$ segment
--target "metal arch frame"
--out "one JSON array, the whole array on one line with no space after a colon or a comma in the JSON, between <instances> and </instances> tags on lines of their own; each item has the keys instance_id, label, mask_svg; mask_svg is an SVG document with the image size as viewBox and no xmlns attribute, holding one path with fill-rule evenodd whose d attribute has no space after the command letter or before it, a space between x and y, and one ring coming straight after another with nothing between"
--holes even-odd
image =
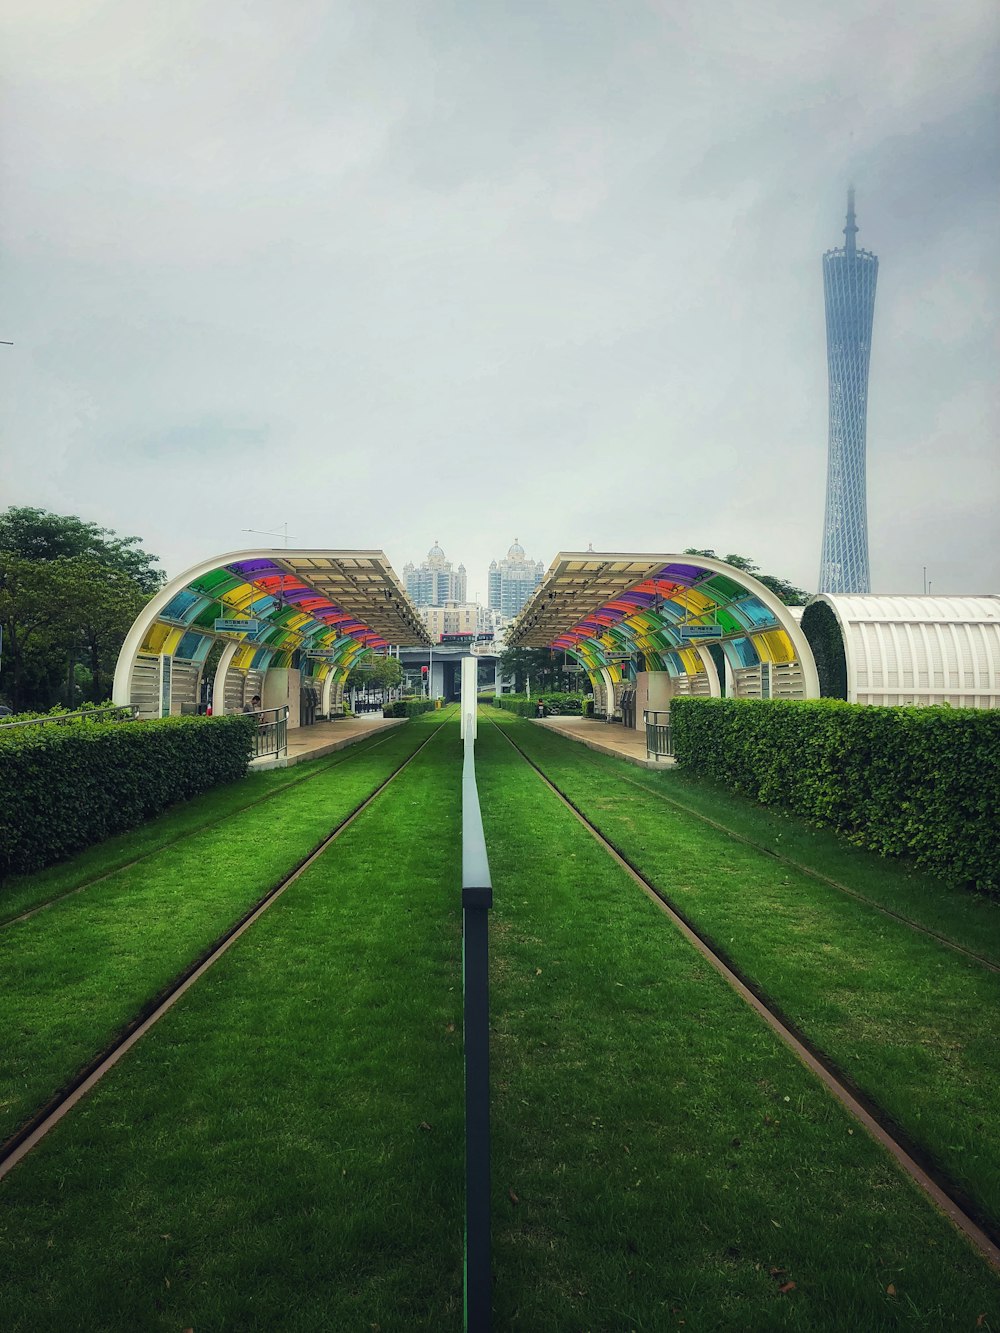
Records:
<instances>
[{"instance_id":1,"label":"metal arch frame","mask_svg":"<svg viewBox=\"0 0 1000 1333\"><path fill-rule=\"evenodd\" d=\"M341 558L380 557L398 588L398 597L413 614L409 618L419 627L419 618L381 551L336 551L301 549L254 548L216 555L191 566L160 589L143 608L125 636L115 669L112 697L117 704L130 702L133 672L144 642L159 622L170 630L158 655L173 657L178 643L189 630L207 638L225 639L208 628L162 621L161 614L177 595L208 574L235 564L253 561L278 561ZM347 646L343 662L330 662L329 676L346 675L354 658L369 645L353 635L347 635L338 640ZM248 646L244 640L235 640L226 649L216 671L212 690L221 689L224 698L225 679L236 656ZM265 672L269 669L271 656L290 650L274 646L264 667ZM364 638L382 640L379 633L367 625ZM253 584L253 578L244 575L244 583ZM420 625L419 634L427 634ZM251 596L250 605L257 599Z\"/></svg>"},{"instance_id":2,"label":"metal arch frame","mask_svg":"<svg viewBox=\"0 0 1000 1333\"><path fill-rule=\"evenodd\" d=\"M652 636L671 635L672 621L661 620L656 610L637 606L625 613L614 602L642 583L653 583L672 577L658 572L673 564L701 570L707 575L721 575L753 598L773 616L774 625L747 628L742 636L732 635L719 641L732 667L738 667L726 643L737 637L749 638L760 661L772 660L762 655L756 636L779 630L787 636L802 674L803 697L819 698L819 677L811 650L799 623L778 596L752 576L716 558L683 554L598 553L592 552L560 552L553 561L544 580L508 634L509 644L526 643L533 633L541 646L541 637L567 651L587 647L599 666L608 646L603 641L613 634L627 640L629 648L643 653L647 663L658 660L660 669L677 674L668 660L668 654L693 650L707 677L713 694L721 693L718 673L708 651L693 643L687 649L678 644L639 642ZM630 574L621 573L622 584L608 597L605 589L596 594L584 616L557 627L550 622L544 629L534 623L544 616L547 602L557 596L560 571L569 563L594 566L593 581L609 577L615 563L632 568ZM605 608L614 609L620 617L600 626L588 624ZM655 627L648 624L640 630L626 622L639 614L660 622ZM572 633L580 636L575 643L560 643L559 639ZM697 593L698 579L686 585ZM727 605L716 600L719 611L727 611ZM712 589L701 594L712 601ZM580 592L585 597L585 583Z\"/></svg>"}]
</instances>

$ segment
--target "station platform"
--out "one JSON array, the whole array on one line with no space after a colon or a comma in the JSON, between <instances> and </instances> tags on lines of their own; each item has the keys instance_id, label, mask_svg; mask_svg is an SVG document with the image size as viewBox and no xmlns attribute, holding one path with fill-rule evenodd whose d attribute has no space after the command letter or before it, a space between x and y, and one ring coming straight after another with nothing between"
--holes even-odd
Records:
<instances>
[{"instance_id":1,"label":"station platform","mask_svg":"<svg viewBox=\"0 0 1000 1333\"><path fill-rule=\"evenodd\" d=\"M317 723L311 726L289 729L287 754L277 757L271 755L252 761L249 771L257 772L275 768L285 768L341 750L368 738L379 732L387 731L405 724L408 718L384 718L380 715L369 715Z\"/></svg>"},{"instance_id":2,"label":"station platform","mask_svg":"<svg viewBox=\"0 0 1000 1333\"><path fill-rule=\"evenodd\" d=\"M532 720L536 725L562 734L598 752L608 754L644 768L653 769L672 765L676 762L672 757L648 758L647 754L644 729L627 728L619 723L608 723L575 715L562 715Z\"/></svg>"}]
</instances>

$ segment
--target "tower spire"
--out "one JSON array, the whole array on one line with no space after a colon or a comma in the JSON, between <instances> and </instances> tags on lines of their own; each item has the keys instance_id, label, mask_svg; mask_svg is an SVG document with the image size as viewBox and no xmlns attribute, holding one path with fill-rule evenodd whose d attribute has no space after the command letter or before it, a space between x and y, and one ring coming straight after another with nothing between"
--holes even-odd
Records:
<instances>
[{"instance_id":1,"label":"tower spire","mask_svg":"<svg viewBox=\"0 0 1000 1333\"><path fill-rule=\"evenodd\" d=\"M847 224L844 229L846 241L846 252L849 257L854 257L856 250L855 238L858 230L855 220L855 190L852 184L848 190L847 215Z\"/></svg>"}]
</instances>

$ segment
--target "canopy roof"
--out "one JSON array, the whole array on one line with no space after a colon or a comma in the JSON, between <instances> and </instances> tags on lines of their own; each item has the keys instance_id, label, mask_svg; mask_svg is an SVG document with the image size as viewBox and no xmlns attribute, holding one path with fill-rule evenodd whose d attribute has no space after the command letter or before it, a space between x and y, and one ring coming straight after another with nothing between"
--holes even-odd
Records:
<instances>
[{"instance_id":1,"label":"canopy roof","mask_svg":"<svg viewBox=\"0 0 1000 1333\"><path fill-rule=\"evenodd\" d=\"M760 663L801 664L807 694L819 694L811 652L797 621L780 599L756 579L718 560L699 556L667 554L597 553L560 553L506 636L508 646L561 648L578 654L588 667L609 667L615 676L615 661L625 655L642 654L649 670L664 669L676 675L695 675L705 669L701 651L708 642L718 642L735 668L748 668Z\"/></svg>"},{"instance_id":2,"label":"canopy roof","mask_svg":"<svg viewBox=\"0 0 1000 1333\"><path fill-rule=\"evenodd\" d=\"M156 619L213 633L215 618L250 618L263 625L256 642L273 647L316 647L347 635L371 649L391 644L416 645L429 642L425 627L382 551L271 550L231 553L197 566L169 584L157 598Z\"/></svg>"},{"instance_id":3,"label":"canopy roof","mask_svg":"<svg viewBox=\"0 0 1000 1333\"><path fill-rule=\"evenodd\" d=\"M137 658L142 654L165 655L196 662L204 661L213 643L220 639L234 639L240 648L233 664L242 669L288 665L293 653L320 654L332 665L345 669L363 650L384 648L389 644L426 647L431 639L383 551L253 550L224 554L202 562L171 581L147 603L127 635L120 654L115 679L115 700L130 701ZM216 620L234 622L231 630L216 629ZM248 621L247 631L239 631L235 622Z\"/></svg>"}]
</instances>

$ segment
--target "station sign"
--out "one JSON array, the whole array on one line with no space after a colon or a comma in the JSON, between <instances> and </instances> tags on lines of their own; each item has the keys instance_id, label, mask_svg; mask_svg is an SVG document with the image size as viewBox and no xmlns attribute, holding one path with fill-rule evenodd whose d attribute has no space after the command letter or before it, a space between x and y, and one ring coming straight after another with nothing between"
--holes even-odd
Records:
<instances>
[{"instance_id":1,"label":"station sign","mask_svg":"<svg viewBox=\"0 0 1000 1333\"><path fill-rule=\"evenodd\" d=\"M260 633L262 625L261 621L250 619L231 619L217 618L214 622L215 633L246 633L253 639Z\"/></svg>"},{"instance_id":2,"label":"station sign","mask_svg":"<svg viewBox=\"0 0 1000 1333\"><path fill-rule=\"evenodd\" d=\"M723 637L724 631L721 625L714 624L701 626L689 625L676 626L676 631L681 640L688 641L706 639L718 639Z\"/></svg>"}]
</instances>

